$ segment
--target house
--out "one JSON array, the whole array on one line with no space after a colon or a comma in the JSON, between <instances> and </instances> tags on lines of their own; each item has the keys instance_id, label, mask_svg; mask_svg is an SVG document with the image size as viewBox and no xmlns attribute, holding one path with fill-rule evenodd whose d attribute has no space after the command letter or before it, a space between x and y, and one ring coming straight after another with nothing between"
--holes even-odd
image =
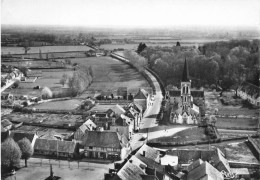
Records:
<instances>
[{"instance_id":1,"label":"house","mask_svg":"<svg viewBox=\"0 0 260 180\"><path fill-rule=\"evenodd\" d=\"M85 134L85 132L86 130L91 131L92 131L97 128L96 124L92 122L94 121L91 120L89 119L79 127L74 134L74 139L78 141L82 141Z\"/></svg>"},{"instance_id":2,"label":"house","mask_svg":"<svg viewBox=\"0 0 260 180\"><path fill-rule=\"evenodd\" d=\"M14 141L18 143L18 141L24 139L22 138L27 138L30 142L33 149L36 141L36 140L38 137L35 133L21 132L11 132L11 135L10 135L14 140Z\"/></svg>"},{"instance_id":3,"label":"house","mask_svg":"<svg viewBox=\"0 0 260 180\"><path fill-rule=\"evenodd\" d=\"M111 115L109 116L120 116L121 114L125 114L126 110L122 107L120 105L116 104L116 105L106 111Z\"/></svg>"},{"instance_id":4,"label":"house","mask_svg":"<svg viewBox=\"0 0 260 180\"><path fill-rule=\"evenodd\" d=\"M136 157L134 156L132 156L118 172L117 175L121 180L142 180L141 174L142 175L146 175L145 170L145 169L147 166L147 165Z\"/></svg>"},{"instance_id":5,"label":"house","mask_svg":"<svg viewBox=\"0 0 260 180\"><path fill-rule=\"evenodd\" d=\"M141 106L143 110L147 109L150 103L151 98L149 93L145 90L140 88L136 95L134 97L133 103L134 101L134 103L139 105Z\"/></svg>"},{"instance_id":6,"label":"house","mask_svg":"<svg viewBox=\"0 0 260 180\"><path fill-rule=\"evenodd\" d=\"M224 171L228 173L232 173L231 170L231 169L227 160L228 159L225 159L224 155L220 149L218 148L217 147L217 152L215 156L212 157L212 163L214 167L220 171Z\"/></svg>"},{"instance_id":7,"label":"house","mask_svg":"<svg viewBox=\"0 0 260 180\"><path fill-rule=\"evenodd\" d=\"M81 109L88 110L92 108L95 104L95 101L89 98L88 99L83 102L82 101L81 108Z\"/></svg>"},{"instance_id":8,"label":"house","mask_svg":"<svg viewBox=\"0 0 260 180\"><path fill-rule=\"evenodd\" d=\"M242 98L242 99L247 100L253 105L258 106L260 106L260 98L259 94L260 90L260 87L258 87L252 84L247 82L243 82L239 87L237 91L237 95Z\"/></svg>"},{"instance_id":9,"label":"house","mask_svg":"<svg viewBox=\"0 0 260 180\"><path fill-rule=\"evenodd\" d=\"M198 160L194 162L190 165L189 165L188 169L188 173L187 180L202 180L200 179L207 180L224 180L224 178L221 173L210 164L206 161L204 162L199 159Z\"/></svg>"},{"instance_id":10,"label":"house","mask_svg":"<svg viewBox=\"0 0 260 180\"><path fill-rule=\"evenodd\" d=\"M198 124L198 120L199 121L201 116L201 112L200 107L199 107L194 103L194 99L193 95L197 97L197 101L200 101L199 104L203 104L204 102L204 92L202 91L191 91L191 81L189 75L188 65L186 59L185 60L184 67L181 85L181 90L179 91L169 91L168 94L170 101L171 106L170 111L170 120L169 118L170 123L185 124Z\"/></svg>"},{"instance_id":11,"label":"house","mask_svg":"<svg viewBox=\"0 0 260 180\"><path fill-rule=\"evenodd\" d=\"M106 130L110 129L109 128L112 124L112 122L114 119L112 109L110 113L110 111L104 112L97 112L95 113L91 116L88 117L95 123L98 128L100 127L101 129L102 127Z\"/></svg>"},{"instance_id":12,"label":"house","mask_svg":"<svg viewBox=\"0 0 260 180\"><path fill-rule=\"evenodd\" d=\"M37 138L34 147L34 154L39 155L53 156L62 157L71 158L75 157L78 153L78 150L77 143L72 141L63 141L57 140L41 139Z\"/></svg>"},{"instance_id":13,"label":"house","mask_svg":"<svg viewBox=\"0 0 260 180\"><path fill-rule=\"evenodd\" d=\"M116 132L106 131L98 132L100 131L86 131L85 134L84 141L83 141L85 152L85 156L89 158L111 159L123 159L125 156L127 152L128 145L128 141L125 137L120 135Z\"/></svg>"},{"instance_id":14,"label":"house","mask_svg":"<svg viewBox=\"0 0 260 180\"><path fill-rule=\"evenodd\" d=\"M135 132L139 130L139 125L142 118L142 113L140 113L132 107L131 107L126 111L125 115L134 120L133 123L134 123L133 127Z\"/></svg>"},{"instance_id":15,"label":"house","mask_svg":"<svg viewBox=\"0 0 260 180\"><path fill-rule=\"evenodd\" d=\"M110 127L110 131L117 132L121 135L125 135L127 139L131 139L132 134L133 136L134 124L134 119L132 119L128 117L123 114L121 114L119 118L118 118L114 121L112 121L112 125Z\"/></svg>"}]
</instances>

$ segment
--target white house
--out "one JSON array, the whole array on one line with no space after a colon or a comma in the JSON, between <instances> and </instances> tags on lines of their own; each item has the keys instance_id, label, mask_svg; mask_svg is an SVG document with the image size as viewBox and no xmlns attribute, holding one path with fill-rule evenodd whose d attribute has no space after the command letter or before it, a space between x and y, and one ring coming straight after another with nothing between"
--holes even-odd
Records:
<instances>
[{"instance_id":1,"label":"white house","mask_svg":"<svg viewBox=\"0 0 260 180\"><path fill-rule=\"evenodd\" d=\"M260 88L252 84L247 82L243 82L239 87L237 91L238 96L245 100L247 100L252 104L256 106L260 106L260 95L259 97Z\"/></svg>"}]
</instances>

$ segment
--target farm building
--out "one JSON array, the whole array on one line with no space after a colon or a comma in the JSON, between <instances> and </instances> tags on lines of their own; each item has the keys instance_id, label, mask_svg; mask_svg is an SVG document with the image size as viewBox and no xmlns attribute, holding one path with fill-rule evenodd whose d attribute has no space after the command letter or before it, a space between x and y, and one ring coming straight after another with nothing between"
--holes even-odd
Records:
<instances>
[{"instance_id":1,"label":"farm building","mask_svg":"<svg viewBox=\"0 0 260 180\"><path fill-rule=\"evenodd\" d=\"M125 157L129 143L128 145L128 139L127 141L126 137L120 135L116 132L102 131L104 132L96 131L86 131L85 133L84 142L85 156L89 158L111 159L122 159Z\"/></svg>"},{"instance_id":2,"label":"farm building","mask_svg":"<svg viewBox=\"0 0 260 180\"><path fill-rule=\"evenodd\" d=\"M247 82L243 82L239 87L237 91L238 96L245 100L248 100L251 104L256 106L260 106L260 95L259 97L260 88L252 84Z\"/></svg>"},{"instance_id":3,"label":"farm building","mask_svg":"<svg viewBox=\"0 0 260 180\"><path fill-rule=\"evenodd\" d=\"M37 139L34 146L34 153L38 155L55 156L60 157L73 158L78 152L78 150L77 143L76 143L72 141L63 141L57 140L41 139Z\"/></svg>"}]
</instances>

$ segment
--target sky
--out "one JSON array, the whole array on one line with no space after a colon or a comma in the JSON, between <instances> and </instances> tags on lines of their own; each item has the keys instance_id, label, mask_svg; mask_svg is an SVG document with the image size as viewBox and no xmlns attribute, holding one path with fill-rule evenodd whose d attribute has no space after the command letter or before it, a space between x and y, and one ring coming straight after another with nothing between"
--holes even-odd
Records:
<instances>
[{"instance_id":1,"label":"sky","mask_svg":"<svg viewBox=\"0 0 260 180\"><path fill-rule=\"evenodd\" d=\"M225 26L260 27L260 0L1 0L1 24L20 25L60 25L79 26L102 27L162 27L185 26Z\"/></svg>"}]
</instances>

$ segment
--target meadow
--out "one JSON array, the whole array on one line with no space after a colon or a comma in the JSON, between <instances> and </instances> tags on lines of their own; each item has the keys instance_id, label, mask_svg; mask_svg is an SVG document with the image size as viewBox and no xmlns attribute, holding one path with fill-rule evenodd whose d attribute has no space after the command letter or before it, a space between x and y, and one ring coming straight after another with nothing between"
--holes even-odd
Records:
<instances>
[{"instance_id":1,"label":"meadow","mask_svg":"<svg viewBox=\"0 0 260 180\"><path fill-rule=\"evenodd\" d=\"M79 58L71 59L72 63L77 63L82 65L91 66L93 70L94 74L93 80L92 84L88 87L88 90L101 91L111 90L115 90L119 88L120 87L126 87L128 88L128 92L135 93L137 92L140 87L149 87L148 83L140 73L133 69L128 65L123 63L123 62L117 60L110 57L92 57L90 58ZM84 97L85 95L84 94L80 97Z\"/></svg>"}]
</instances>

